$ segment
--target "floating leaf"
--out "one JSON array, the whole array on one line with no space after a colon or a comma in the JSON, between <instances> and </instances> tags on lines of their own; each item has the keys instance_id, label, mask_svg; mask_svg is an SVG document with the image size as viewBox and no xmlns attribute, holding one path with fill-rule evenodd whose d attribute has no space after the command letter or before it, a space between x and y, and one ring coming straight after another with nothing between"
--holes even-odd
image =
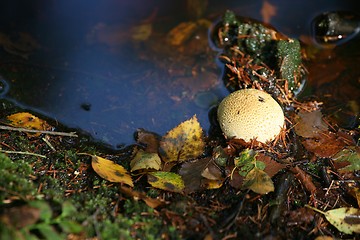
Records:
<instances>
[{"instance_id":1,"label":"floating leaf","mask_svg":"<svg viewBox=\"0 0 360 240\"><path fill-rule=\"evenodd\" d=\"M352 171L356 171L360 170L360 152L358 147L351 147L344 149L336 154L333 158L333 160L341 162L347 162L350 164L338 170L344 172L348 171L348 172Z\"/></svg>"},{"instance_id":2,"label":"floating leaf","mask_svg":"<svg viewBox=\"0 0 360 240\"><path fill-rule=\"evenodd\" d=\"M269 176L269 175L264 172L264 171L254 167L245 177L243 185L243 187L251 190L257 193L262 194L266 194L270 192L274 191L274 186L273 182Z\"/></svg>"},{"instance_id":3,"label":"floating leaf","mask_svg":"<svg viewBox=\"0 0 360 240\"><path fill-rule=\"evenodd\" d=\"M101 177L109 181L114 182L119 182L124 183L130 186L134 186L133 183L131 176L129 175L127 171L124 167L104 158L96 156L92 156L92 166L95 172Z\"/></svg>"},{"instance_id":4,"label":"floating leaf","mask_svg":"<svg viewBox=\"0 0 360 240\"><path fill-rule=\"evenodd\" d=\"M196 114L190 119L183 122L173 129L166 134L162 139L160 143L160 153L162 158L165 162L178 161L183 161L196 158L203 152L205 144L202 138L203 134L203 131L197 119Z\"/></svg>"},{"instance_id":5,"label":"floating leaf","mask_svg":"<svg viewBox=\"0 0 360 240\"><path fill-rule=\"evenodd\" d=\"M10 122L9 124L14 127L19 127L28 129L39 130L47 130L51 129L51 126L45 121L27 112L19 112L21 113L16 113L9 116L7 118ZM38 134L31 134L34 135L40 135Z\"/></svg>"},{"instance_id":6,"label":"floating leaf","mask_svg":"<svg viewBox=\"0 0 360 240\"><path fill-rule=\"evenodd\" d=\"M130 163L131 171L133 171L145 169L152 169L159 170L161 166L161 160L157 153L148 153L143 150L139 150L136 154L135 156Z\"/></svg>"},{"instance_id":7,"label":"floating leaf","mask_svg":"<svg viewBox=\"0 0 360 240\"><path fill-rule=\"evenodd\" d=\"M175 173L169 172L159 171L157 172L153 172L148 174L148 182L154 187L165 190L173 192L183 192L185 186L181 176Z\"/></svg>"},{"instance_id":8,"label":"floating leaf","mask_svg":"<svg viewBox=\"0 0 360 240\"><path fill-rule=\"evenodd\" d=\"M330 210L325 212L313 207L307 205L305 206L309 208L324 215L327 220L340 231L347 234L358 233L360 233L360 209L349 207L344 207Z\"/></svg>"}]
</instances>

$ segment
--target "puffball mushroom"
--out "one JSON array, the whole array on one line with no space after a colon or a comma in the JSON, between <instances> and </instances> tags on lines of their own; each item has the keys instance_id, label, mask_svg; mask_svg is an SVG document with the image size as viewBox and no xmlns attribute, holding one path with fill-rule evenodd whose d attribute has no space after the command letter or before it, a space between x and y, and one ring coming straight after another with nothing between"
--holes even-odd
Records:
<instances>
[{"instance_id":1,"label":"puffball mushroom","mask_svg":"<svg viewBox=\"0 0 360 240\"><path fill-rule=\"evenodd\" d=\"M242 139L248 142L252 139L255 139L260 142L264 143L268 141L272 141L280 132L283 126L285 120L283 111L280 105L273 99L271 95L263 91L252 89L242 89L232 93L223 99L218 108L217 114L219 123L222 131L227 138L231 138L234 137L238 139Z\"/></svg>"}]
</instances>

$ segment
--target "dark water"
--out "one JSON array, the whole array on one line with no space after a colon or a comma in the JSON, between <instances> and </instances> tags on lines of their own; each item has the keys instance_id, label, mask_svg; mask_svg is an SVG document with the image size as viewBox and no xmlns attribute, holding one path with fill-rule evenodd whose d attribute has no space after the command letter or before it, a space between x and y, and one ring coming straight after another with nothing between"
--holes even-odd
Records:
<instances>
[{"instance_id":1,"label":"dark water","mask_svg":"<svg viewBox=\"0 0 360 240\"><path fill-rule=\"evenodd\" d=\"M0 95L23 107L45 115L67 126L81 129L100 141L113 146L133 143L133 133L139 127L162 134L178 124L196 114L203 128L209 128L208 110L228 93L221 80L221 68L215 64L216 52L208 46L207 28L198 27L183 47L169 45L166 40L168 32L182 22L195 21L194 13L186 8L186 1L141 0L123 1L69 1L4 1L0 2L0 46L0 71L8 88L7 92ZM292 37L309 36L311 31L311 20L316 16L326 11L345 10L360 13L357 1L331 1L327 0L311 1L298 0L290 1L267 1L276 8L276 14L268 17L269 23L282 32ZM217 21L226 9L232 9L239 15L250 17L261 21L265 20L260 12L265 1L222 1L208 0L208 6L199 17L208 19L211 23Z\"/></svg>"}]
</instances>

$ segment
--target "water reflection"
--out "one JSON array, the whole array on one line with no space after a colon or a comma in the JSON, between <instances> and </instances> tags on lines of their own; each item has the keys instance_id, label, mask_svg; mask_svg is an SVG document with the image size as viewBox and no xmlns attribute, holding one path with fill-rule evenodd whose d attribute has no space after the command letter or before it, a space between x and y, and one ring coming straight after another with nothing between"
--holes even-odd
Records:
<instances>
[{"instance_id":1,"label":"water reflection","mask_svg":"<svg viewBox=\"0 0 360 240\"><path fill-rule=\"evenodd\" d=\"M25 107L47 115L70 127L78 127L87 132L97 139L114 146L122 143L128 144L133 142L133 132L139 127L162 134L176 125L196 114L205 129L209 128L208 111L213 103L228 94L220 79L221 69L215 64L216 54L208 45L206 23L194 21L194 15L187 12L185 1L165 1L161 0L145 1L136 0L128 1L109 1L103 2L93 1L34 1L30 4L17 1L1 4L2 19L0 41L3 48L0 57L0 71L10 85L10 90L5 96ZM291 36L297 37L310 31L310 20L317 14L332 8L352 9L351 1L290 1L267 1L276 8L274 15L269 16L268 21L281 31ZM207 21L214 21L228 8L234 9L238 14L263 20L262 9L264 1L209 1L208 8L204 11ZM193 32L189 34L181 45L169 44L168 33L182 22L195 23ZM22 36L22 32L28 33L31 38Z\"/></svg>"}]
</instances>

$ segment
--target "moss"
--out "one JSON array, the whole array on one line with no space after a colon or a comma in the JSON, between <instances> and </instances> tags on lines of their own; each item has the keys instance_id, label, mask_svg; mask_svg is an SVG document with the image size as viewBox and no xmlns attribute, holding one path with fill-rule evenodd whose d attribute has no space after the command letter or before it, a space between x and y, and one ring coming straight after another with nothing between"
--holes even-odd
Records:
<instances>
[{"instance_id":1,"label":"moss","mask_svg":"<svg viewBox=\"0 0 360 240\"><path fill-rule=\"evenodd\" d=\"M36 189L33 183L30 179L30 176L32 172L31 167L23 160L19 160L13 161L4 154L0 152L0 174L1 178L0 185L0 202L2 202L6 199L12 196L16 195L22 198L26 198L30 195L31 196L35 195Z\"/></svg>"}]
</instances>

